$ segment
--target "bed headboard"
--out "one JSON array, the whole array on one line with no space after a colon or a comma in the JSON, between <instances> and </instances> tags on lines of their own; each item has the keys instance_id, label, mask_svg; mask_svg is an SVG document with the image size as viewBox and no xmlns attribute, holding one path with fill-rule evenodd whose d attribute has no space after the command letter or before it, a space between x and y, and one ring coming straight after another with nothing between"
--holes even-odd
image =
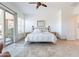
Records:
<instances>
[{"instance_id":1,"label":"bed headboard","mask_svg":"<svg viewBox=\"0 0 79 59\"><path fill-rule=\"evenodd\" d=\"M33 33L34 29L40 29L41 30L45 29L49 31L50 33L50 26L46 27L45 22L45 20L37 20L37 27L32 26L32 31Z\"/></svg>"},{"instance_id":2,"label":"bed headboard","mask_svg":"<svg viewBox=\"0 0 79 59\"><path fill-rule=\"evenodd\" d=\"M32 31L33 33L34 29L43 29L43 28L48 30L50 33L50 26L46 27L43 27L39 28L41 27L36 27L32 26Z\"/></svg>"}]
</instances>

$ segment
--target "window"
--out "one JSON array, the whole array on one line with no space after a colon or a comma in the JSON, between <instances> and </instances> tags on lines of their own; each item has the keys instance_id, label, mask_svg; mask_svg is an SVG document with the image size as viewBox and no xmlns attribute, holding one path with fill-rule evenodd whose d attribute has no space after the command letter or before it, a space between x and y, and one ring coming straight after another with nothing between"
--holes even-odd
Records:
<instances>
[{"instance_id":1,"label":"window","mask_svg":"<svg viewBox=\"0 0 79 59\"><path fill-rule=\"evenodd\" d=\"M18 17L18 35L20 33L24 33L24 19L20 17Z\"/></svg>"}]
</instances>

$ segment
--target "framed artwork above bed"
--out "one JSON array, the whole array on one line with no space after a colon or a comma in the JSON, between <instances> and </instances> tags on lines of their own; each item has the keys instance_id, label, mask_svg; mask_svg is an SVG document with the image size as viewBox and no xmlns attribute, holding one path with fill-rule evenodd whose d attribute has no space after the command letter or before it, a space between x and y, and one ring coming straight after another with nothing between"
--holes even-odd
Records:
<instances>
[{"instance_id":1,"label":"framed artwork above bed","mask_svg":"<svg viewBox=\"0 0 79 59\"><path fill-rule=\"evenodd\" d=\"M45 21L43 20L38 20L37 23L37 27L45 27Z\"/></svg>"}]
</instances>

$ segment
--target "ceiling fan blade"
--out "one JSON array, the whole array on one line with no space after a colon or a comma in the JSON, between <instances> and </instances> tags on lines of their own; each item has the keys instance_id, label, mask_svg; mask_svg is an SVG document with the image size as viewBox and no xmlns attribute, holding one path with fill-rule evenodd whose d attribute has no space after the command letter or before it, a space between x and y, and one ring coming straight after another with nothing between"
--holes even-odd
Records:
<instances>
[{"instance_id":1,"label":"ceiling fan blade","mask_svg":"<svg viewBox=\"0 0 79 59\"><path fill-rule=\"evenodd\" d=\"M29 4L36 4L37 5L36 8L37 9L41 6L47 7L48 6L40 2L29 2Z\"/></svg>"},{"instance_id":2,"label":"ceiling fan blade","mask_svg":"<svg viewBox=\"0 0 79 59\"><path fill-rule=\"evenodd\" d=\"M37 5L41 5L41 2L37 2Z\"/></svg>"},{"instance_id":3,"label":"ceiling fan blade","mask_svg":"<svg viewBox=\"0 0 79 59\"><path fill-rule=\"evenodd\" d=\"M37 9L42 5L37 5L36 8Z\"/></svg>"},{"instance_id":4,"label":"ceiling fan blade","mask_svg":"<svg viewBox=\"0 0 79 59\"><path fill-rule=\"evenodd\" d=\"M40 8L38 7L40 6L36 6L36 9Z\"/></svg>"},{"instance_id":5,"label":"ceiling fan blade","mask_svg":"<svg viewBox=\"0 0 79 59\"><path fill-rule=\"evenodd\" d=\"M43 4L42 5L42 6L47 7L47 5Z\"/></svg>"},{"instance_id":6,"label":"ceiling fan blade","mask_svg":"<svg viewBox=\"0 0 79 59\"><path fill-rule=\"evenodd\" d=\"M29 4L37 4L37 2L29 2Z\"/></svg>"},{"instance_id":7,"label":"ceiling fan blade","mask_svg":"<svg viewBox=\"0 0 79 59\"><path fill-rule=\"evenodd\" d=\"M41 6L41 2L37 2L37 4L36 9L37 9Z\"/></svg>"}]
</instances>

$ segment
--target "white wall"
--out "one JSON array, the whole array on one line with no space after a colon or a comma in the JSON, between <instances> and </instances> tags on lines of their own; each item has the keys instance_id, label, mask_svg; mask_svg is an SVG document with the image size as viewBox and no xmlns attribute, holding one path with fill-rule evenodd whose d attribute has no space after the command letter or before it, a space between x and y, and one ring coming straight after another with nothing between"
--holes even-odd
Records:
<instances>
[{"instance_id":1,"label":"white wall","mask_svg":"<svg viewBox=\"0 0 79 59\"><path fill-rule=\"evenodd\" d=\"M63 18L62 23L62 30L63 36L64 36L69 40L75 40L75 20L73 18L73 9L71 8L65 8L63 9L62 20Z\"/></svg>"},{"instance_id":2,"label":"white wall","mask_svg":"<svg viewBox=\"0 0 79 59\"><path fill-rule=\"evenodd\" d=\"M76 40L76 34L77 36L76 31L76 23L77 19L74 17L77 15L79 15L79 5L77 6L76 6L72 8L64 8L62 14L63 12L62 16L62 20L63 18L62 23L62 32L63 36L64 36L69 40Z\"/></svg>"},{"instance_id":3,"label":"white wall","mask_svg":"<svg viewBox=\"0 0 79 59\"><path fill-rule=\"evenodd\" d=\"M72 7L68 7L62 8L62 12L61 17L62 15L61 19L62 17L61 26L62 24L61 29L62 27L61 32L63 37L67 38L67 40L76 40L76 19L74 17L75 15L79 15L79 4L77 7L73 7L72 9Z\"/></svg>"},{"instance_id":4,"label":"white wall","mask_svg":"<svg viewBox=\"0 0 79 59\"><path fill-rule=\"evenodd\" d=\"M73 14L75 15L79 14L79 5L77 6L75 6L73 10Z\"/></svg>"},{"instance_id":5,"label":"white wall","mask_svg":"<svg viewBox=\"0 0 79 59\"><path fill-rule=\"evenodd\" d=\"M57 32L60 33L58 34L62 36L62 10L61 8L58 12L58 16L57 19L58 17L57 22L56 26L58 27L56 27L57 29Z\"/></svg>"},{"instance_id":6,"label":"white wall","mask_svg":"<svg viewBox=\"0 0 79 59\"><path fill-rule=\"evenodd\" d=\"M42 7L41 7L35 11L37 12L33 14L27 14L25 20L26 21L25 24L26 24L25 27L25 31L27 32L31 31L33 25L34 26L36 27L37 25L37 20L45 20L46 24L46 27L49 26L51 27L51 31L54 32L59 32L57 33L61 34L61 13L60 9L52 8L50 6L46 8ZM58 18L59 18L59 19L58 20Z\"/></svg>"},{"instance_id":7,"label":"white wall","mask_svg":"<svg viewBox=\"0 0 79 59\"><path fill-rule=\"evenodd\" d=\"M74 16L75 20L74 18L75 22L75 33L76 39L79 39L79 5L75 6L77 7L74 7L73 12Z\"/></svg>"}]
</instances>

